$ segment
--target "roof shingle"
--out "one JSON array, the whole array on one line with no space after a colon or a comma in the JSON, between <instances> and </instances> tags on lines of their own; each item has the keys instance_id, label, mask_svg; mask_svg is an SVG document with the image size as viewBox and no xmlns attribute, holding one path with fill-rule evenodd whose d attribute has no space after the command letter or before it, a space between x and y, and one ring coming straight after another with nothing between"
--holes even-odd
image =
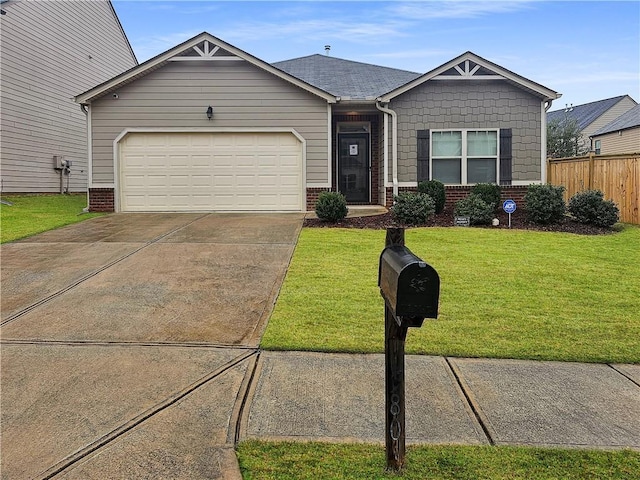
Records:
<instances>
[{"instance_id":1,"label":"roof shingle","mask_svg":"<svg viewBox=\"0 0 640 480\"><path fill-rule=\"evenodd\" d=\"M640 126L640 105L637 105L614 120L592 134L592 136L600 135L617 131L623 130Z\"/></svg>"},{"instance_id":2,"label":"roof shingle","mask_svg":"<svg viewBox=\"0 0 640 480\"><path fill-rule=\"evenodd\" d=\"M570 110L565 112L566 109L562 109L548 112L547 117L548 122L561 121L566 117L576 120L579 129L583 130L620 101L627 96L625 95L620 96L575 106Z\"/></svg>"},{"instance_id":3,"label":"roof shingle","mask_svg":"<svg viewBox=\"0 0 640 480\"><path fill-rule=\"evenodd\" d=\"M419 73L336 58L325 55L316 54L312 55L273 63L273 66L316 87L343 99L362 100L372 100L409 82L419 77Z\"/></svg>"}]
</instances>

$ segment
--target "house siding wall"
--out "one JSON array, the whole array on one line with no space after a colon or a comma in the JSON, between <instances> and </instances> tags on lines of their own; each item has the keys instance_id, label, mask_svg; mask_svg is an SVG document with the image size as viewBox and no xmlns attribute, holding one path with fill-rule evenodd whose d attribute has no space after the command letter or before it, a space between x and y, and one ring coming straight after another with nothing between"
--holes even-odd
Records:
<instances>
[{"instance_id":1,"label":"house siding wall","mask_svg":"<svg viewBox=\"0 0 640 480\"><path fill-rule=\"evenodd\" d=\"M432 80L392 100L390 107L398 114L398 182L415 182L417 173L417 146L416 131L428 129L485 128L512 128L513 182L541 181L541 100L535 96L524 91L504 81L450 81Z\"/></svg>"},{"instance_id":2,"label":"house siding wall","mask_svg":"<svg viewBox=\"0 0 640 480\"><path fill-rule=\"evenodd\" d=\"M292 128L305 138L307 145L307 185L328 183L328 114L326 101L287 82L245 61L190 61L186 62L172 62L117 90L118 99L109 94L92 103L93 167L93 182L97 184L114 183L113 140L126 128L168 129L173 128ZM215 112L211 121L206 118L206 109L210 104Z\"/></svg>"},{"instance_id":3,"label":"house siding wall","mask_svg":"<svg viewBox=\"0 0 640 480\"><path fill-rule=\"evenodd\" d=\"M640 152L640 127L632 128L601 135L594 137L593 140L601 140L601 149L600 154L610 155L615 154L621 154L636 153Z\"/></svg>"},{"instance_id":4,"label":"house siding wall","mask_svg":"<svg viewBox=\"0 0 640 480\"><path fill-rule=\"evenodd\" d=\"M637 104L630 97L626 96L615 105L582 130L582 141L585 148L590 148L590 136L595 132L628 111Z\"/></svg>"},{"instance_id":5,"label":"house siding wall","mask_svg":"<svg viewBox=\"0 0 640 480\"><path fill-rule=\"evenodd\" d=\"M93 1L38 2L12 1L1 4L7 14L2 16L1 43L2 62L0 96L2 108L1 123L1 175L3 192L55 192L60 190L60 176L53 168L53 155L61 155L73 163L68 189L75 192L87 191L87 146L86 117L74 100L74 96L136 65L136 62L109 1Z\"/></svg>"}]
</instances>

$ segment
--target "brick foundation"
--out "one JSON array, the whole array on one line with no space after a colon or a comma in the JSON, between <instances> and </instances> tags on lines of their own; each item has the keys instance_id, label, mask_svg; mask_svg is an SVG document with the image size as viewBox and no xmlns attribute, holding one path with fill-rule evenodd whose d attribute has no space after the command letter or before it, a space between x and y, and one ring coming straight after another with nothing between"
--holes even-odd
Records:
<instances>
[{"instance_id":1,"label":"brick foundation","mask_svg":"<svg viewBox=\"0 0 640 480\"><path fill-rule=\"evenodd\" d=\"M328 188L306 188L306 211L314 211L320 193L331 190Z\"/></svg>"},{"instance_id":2,"label":"brick foundation","mask_svg":"<svg viewBox=\"0 0 640 480\"><path fill-rule=\"evenodd\" d=\"M94 212L115 212L114 190L113 188L89 188L89 211Z\"/></svg>"},{"instance_id":3,"label":"brick foundation","mask_svg":"<svg viewBox=\"0 0 640 480\"><path fill-rule=\"evenodd\" d=\"M528 186L501 186L501 200L513 199L520 209L525 207L524 196L526 194ZM445 186L446 198L445 208L454 207L456 202L465 198L469 195L472 187L470 186ZM389 207L393 205L393 188L386 188L386 207ZM409 191L417 192L417 187L401 187L398 192Z\"/></svg>"}]
</instances>

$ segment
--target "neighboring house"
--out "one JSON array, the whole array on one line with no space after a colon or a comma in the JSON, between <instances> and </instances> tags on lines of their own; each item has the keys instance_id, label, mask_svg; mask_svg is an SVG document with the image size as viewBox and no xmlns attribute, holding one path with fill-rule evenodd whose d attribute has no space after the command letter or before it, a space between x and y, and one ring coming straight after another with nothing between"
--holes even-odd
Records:
<instances>
[{"instance_id":1,"label":"neighboring house","mask_svg":"<svg viewBox=\"0 0 640 480\"><path fill-rule=\"evenodd\" d=\"M111 3L103 0L83 1L40 1L2 0L1 33L1 68L0 99L2 111L0 126L1 155L0 162L1 192L86 192L88 176L86 115L73 100L77 93L137 65L137 61Z\"/></svg>"},{"instance_id":2,"label":"neighboring house","mask_svg":"<svg viewBox=\"0 0 640 480\"><path fill-rule=\"evenodd\" d=\"M547 123L556 122L562 122L568 118L575 121L582 135L581 150L588 151L591 147L589 138L598 130L617 118L638 104L628 95L623 95L607 99L592 102L576 106L568 105L563 109L548 112L547 117Z\"/></svg>"},{"instance_id":3,"label":"neighboring house","mask_svg":"<svg viewBox=\"0 0 640 480\"><path fill-rule=\"evenodd\" d=\"M418 181L436 177L460 193L476 182L499 182L507 192L524 193L526 185L545 181L546 153L546 112L558 93L468 52L427 73L420 74L317 55L270 64L208 34L203 33L75 97L87 109L90 134L89 202L91 210L120 211L240 211L244 210L303 211L313 208L320 192L330 190L342 191L349 204L391 204L395 193L416 188Z\"/></svg>"},{"instance_id":4,"label":"neighboring house","mask_svg":"<svg viewBox=\"0 0 640 480\"><path fill-rule=\"evenodd\" d=\"M590 136L592 149L597 154L604 154L608 155L617 154L621 154L640 153L640 105L637 105L595 132Z\"/></svg>"}]
</instances>

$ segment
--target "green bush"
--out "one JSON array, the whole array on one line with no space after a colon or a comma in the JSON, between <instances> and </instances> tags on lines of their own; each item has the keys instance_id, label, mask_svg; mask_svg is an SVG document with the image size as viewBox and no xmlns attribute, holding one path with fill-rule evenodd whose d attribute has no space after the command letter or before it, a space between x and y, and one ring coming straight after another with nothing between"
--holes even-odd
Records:
<instances>
[{"instance_id":1,"label":"green bush","mask_svg":"<svg viewBox=\"0 0 640 480\"><path fill-rule=\"evenodd\" d=\"M563 198L564 186L556 186L549 184L541 184L539 185L530 185L524 197L526 208L527 219L532 222L539 224L549 224L559 222L564 216L566 210L566 206Z\"/></svg>"},{"instance_id":2,"label":"green bush","mask_svg":"<svg viewBox=\"0 0 640 480\"><path fill-rule=\"evenodd\" d=\"M346 203L346 200L343 194L338 192L322 192L319 196L316 205L315 212L319 219L331 222L336 222L346 217L348 210Z\"/></svg>"},{"instance_id":3,"label":"green bush","mask_svg":"<svg viewBox=\"0 0 640 480\"><path fill-rule=\"evenodd\" d=\"M484 183L478 183L472 187L471 194L477 195L486 203L493 206L495 212L500 204L501 196L501 188L498 184Z\"/></svg>"},{"instance_id":4,"label":"green bush","mask_svg":"<svg viewBox=\"0 0 640 480\"><path fill-rule=\"evenodd\" d=\"M619 209L613 201L609 200L604 200L604 196L602 192L598 190L587 190L576 194L569 200L568 207L569 212L579 223L590 224L608 228L614 225L619 219Z\"/></svg>"},{"instance_id":5,"label":"green bush","mask_svg":"<svg viewBox=\"0 0 640 480\"><path fill-rule=\"evenodd\" d=\"M430 196L434 200L435 204L435 213L438 214L444 210L446 199L445 185L441 182L437 180L429 180L429 181L418 182L418 192L426 194Z\"/></svg>"},{"instance_id":6,"label":"green bush","mask_svg":"<svg viewBox=\"0 0 640 480\"><path fill-rule=\"evenodd\" d=\"M480 195L474 194L472 193L467 197L457 202L454 209L454 215L456 216L469 217L471 225L486 225L490 224L493 218L495 209L493 205L484 201Z\"/></svg>"},{"instance_id":7,"label":"green bush","mask_svg":"<svg viewBox=\"0 0 640 480\"><path fill-rule=\"evenodd\" d=\"M394 219L400 223L411 225L420 225L425 224L428 220L435 212L435 202L429 195L422 193L403 192L394 198L394 204L390 210Z\"/></svg>"}]
</instances>

